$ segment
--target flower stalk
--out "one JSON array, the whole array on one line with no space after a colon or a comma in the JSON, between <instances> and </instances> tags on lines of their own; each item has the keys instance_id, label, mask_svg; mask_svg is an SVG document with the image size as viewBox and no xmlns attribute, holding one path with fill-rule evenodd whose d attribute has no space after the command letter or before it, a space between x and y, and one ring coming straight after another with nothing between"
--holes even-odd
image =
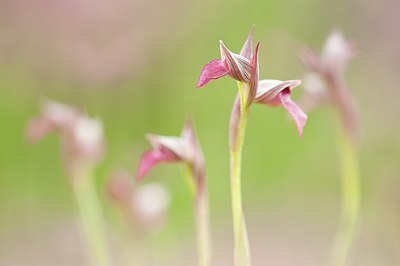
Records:
<instances>
[{"instance_id":1,"label":"flower stalk","mask_svg":"<svg viewBox=\"0 0 400 266\"><path fill-rule=\"evenodd\" d=\"M89 167L75 167L71 174L74 182L73 187L84 231L85 237L88 243L88 247L91 261L91 265L102 266L107 266L111 265L110 259L108 255L108 247L105 226L100 207L98 196L96 191L95 180L93 176L93 169Z\"/></svg>"},{"instance_id":2,"label":"flower stalk","mask_svg":"<svg viewBox=\"0 0 400 266\"><path fill-rule=\"evenodd\" d=\"M304 98L311 106L315 106L319 104L331 103L338 114L341 128L338 134L339 144L339 155L341 162L341 191L342 195L341 210L338 228L332 246L330 262L330 266L343 266L347 265L349 255L357 228L360 209L361 198L359 168L357 145L359 129L358 126L358 119L352 99L348 89L345 83L345 68L349 60L353 58L356 54L355 48L353 43L345 39L339 31L333 31L326 41L320 54L309 48L305 50L302 58L305 65L310 71L305 86L308 91Z\"/></svg>"},{"instance_id":3,"label":"flower stalk","mask_svg":"<svg viewBox=\"0 0 400 266\"><path fill-rule=\"evenodd\" d=\"M350 251L354 236L356 232L360 207L360 181L358 161L356 148L353 142L348 135L342 133L340 136L340 153L342 172L341 191L342 189L342 200L341 213L338 230L336 234L332 248L331 261L331 266L345 266Z\"/></svg>"},{"instance_id":4,"label":"flower stalk","mask_svg":"<svg viewBox=\"0 0 400 266\"><path fill-rule=\"evenodd\" d=\"M327 76L326 81L332 94L333 100L336 104L336 109L339 114L342 128L338 131L339 153L341 168L341 211L338 228L335 236L331 251L331 266L343 266L347 265L348 258L357 229L361 198L359 169L358 154L356 145L358 134L358 127L357 118L353 103L350 95L342 80Z\"/></svg>"},{"instance_id":5,"label":"flower stalk","mask_svg":"<svg viewBox=\"0 0 400 266\"><path fill-rule=\"evenodd\" d=\"M247 120L248 109L246 106L247 99L246 92L247 83L238 82L240 107L239 118L236 134L232 136L230 148L230 175L231 191L232 211L232 215L234 231L234 265L239 266L251 266L251 261L250 248L242 203L241 180L241 171L242 153L245 136ZM237 112L237 104L234 105L233 116L235 116L234 112Z\"/></svg>"},{"instance_id":6,"label":"flower stalk","mask_svg":"<svg viewBox=\"0 0 400 266\"><path fill-rule=\"evenodd\" d=\"M209 220L209 213L208 194L206 185L204 184L199 184L194 187L195 207L195 217L196 231L196 235L198 254L198 266L209 266L211 262L212 253L211 234ZM202 180L197 178L196 177L196 172L192 166L188 164L188 175L191 180Z\"/></svg>"}]
</instances>

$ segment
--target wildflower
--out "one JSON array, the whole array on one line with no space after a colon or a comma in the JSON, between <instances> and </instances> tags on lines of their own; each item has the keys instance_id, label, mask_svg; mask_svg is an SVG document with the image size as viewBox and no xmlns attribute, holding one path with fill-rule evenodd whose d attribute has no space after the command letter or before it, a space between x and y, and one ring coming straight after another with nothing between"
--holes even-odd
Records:
<instances>
[{"instance_id":1,"label":"wildflower","mask_svg":"<svg viewBox=\"0 0 400 266\"><path fill-rule=\"evenodd\" d=\"M339 151L341 156L342 170L342 206L339 224L331 252L331 260L330 265L339 266L346 265L357 228L361 200L360 193L360 182L357 147L356 142L358 135L358 121L353 102L346 85L344 76L346 67L349 60L355 56L354 44L346 40L339 31L335 31L330 34L323 47L321 54L319 55L308 47L304 52L302 60L310 72L305 79L305 83L306 93L303 97L303 103L309 108L322 104L329 103L338 111L343 131L339 133L340 146Z\"/></svg>"},{"instance_id":2,"label":"wildflower","mask_svg":"<svg viewBox=\"0 0 400 266\"><path fill-rule=\"evenodd\" d=\"M239 90L231 114L229 135L230 141L230 164L231 186L232 208L235 246L234 249L234 260L236 266L251 266L250 249L242 204L241 187L241 159L248 113L252 104L257 103L265 104L271 106L283 106L293 118L296 124L299 136L302 135L307 116L290 98L291 90L301 83L297 80L282 81L276 80L259 80L259 64L258 59L259 43L255 46L254 53L252 47L252 40L253 28L252 28L239 55L231 53L221 42L221 55L222 60L213 60L204 67L201 73L197 87L201 87L210 81L224 76L228 74L233 78L238 81Z\"/></svg>"},{"instance_id":3,"label":"wildflower","mask_svg":"<svg viewBox=\"0 0 400 266\"><path fill-rule=\"evenodd\" d=\"M69 171L74 164L80 164L84 163L93 165L99 162L103 156L104 148L103 131L101 122L97 119L91 119L75 108L49 100L45 100L42 104L41 109L41 114L37 117L31 120L27 127L26 133L27 139L31 142L37 142L49 133L56 132L60 134L62 147L63 157Z\"/></svg>"},{"instance_id":4,"label":"wildflower","mask_svg":"<svg viewBox=\"0 0 400 266\"><path fill-rule=\"evenodd\" d=\"M203 186L205 175L205 168L203 155L195 134L192 122L188 120L184 127L180 137L166 136L162 136L150 134L147 135L147 139L153 147L153 149L144 153L142 156L137 173L136 178L138 181L142 180L149 170L161 162L184 162L195 171L195 180L198 185Z\"/></svg>"},{"instance_id":5,"label":"wildflower","mask_svg":"<svg viewBox=\"0 0 400 266\"><path fill-rule=\"evenodd\" d=\"M211 259L211 236L209 222L208 197L207 192L205 170L205 164L203 154L195 133L192 121L187 120L180 137L163 136L148 134L147 138L153 148L142 155L136 177L136 180L142 180L145 174L153 167L162 162L170 163L173 162L181 162L185 164L189 174L195 185L195 217L197 234L199 266L206 266L210 265Z\"/></svg>"},{"instance_id":6,"label":"wildflower","mask_svg":"<svg viewBox=\"0 0 400 266\"><path fill-rule=\"evenodd\" d=\"M104 221L97 193L93 174L95 166L98 164L103 155L104 148L103 131L101 123L98 119L91 119L75 108L49 100L44 100L41 106L41 111L40 115L29 122L26 131L26 137L31 142L37 142L49 133L55 132L59 134L61 142L63 158L67 172L70 178L72 187L75 194L80 213L82 225L87 242L93 266L105 266L110 265L111 261L109 256L108 243Z\"/></svg>"},{"instance_id":7,"label":"wildflower","mask_svg":"<svg viewBox=\"0 0 400 266\"><path fill-rule=\"evenodd\" d=\"M272 106L283 106L294 120L297 127L298 133L301 137L308 116L303 112L299 106L291 100L291 90L302 83L300 80L295 80L283 81L268 79L259 81L258 49L259 45L258 43L253 54L252 49L252 40L253 28L252 28L239 55L231 53L225 46L221 40L221 54L227 54L231 55L230 57L222 56L223 60L213 60L204 67L201 73L197 87L201 87L213 79L219 78L228 74L236 80L248 84L241 87L241 90L245 90L246 109L253 103L260 103ZM242 76L230 74L231 72L244 73ZM236 109L240 108L238 99L236 103ZM237 69L243 71L231 71ZM239 58L242 60L234 60Z\"/></svg>"},{"instance_id":8,"label":"wildflower","mask_svg":"<svg viewBox=\"0 0 400 266\"><path fill-rule=\"evenodd\" d=\"M348 63L356 54L354 42L346 41L340 31L333 31L325 42L320 55L311 48L305 48L301 59L310 72L306 76L304 80L305 93L301 101L303 106L309 110L319 105L329 103L336 107L341 115L342 122L348 134L355 138L358 130L356 114L353 101L348 91L344 78L345 70Z\"/></svg>"}]
</instances>

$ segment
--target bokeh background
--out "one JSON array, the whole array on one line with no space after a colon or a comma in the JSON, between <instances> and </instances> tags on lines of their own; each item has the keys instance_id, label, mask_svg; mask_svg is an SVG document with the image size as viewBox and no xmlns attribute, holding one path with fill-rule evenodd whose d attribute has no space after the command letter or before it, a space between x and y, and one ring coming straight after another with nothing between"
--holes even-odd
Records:
<instances>
[{"instance_id":1,"label":"bokeh background","mask_svg":"<svg viewBox=\"0 0 400 266\"><path fill-rule=\"evenodd\" d=\"M261 78L289 79L302 78L306 73L298 58L301 47L308 45L319 48L331 30L337 28L356 42L360 53L348 68L347 79L357 104L362 126L361 155L361 169L363 198L360 228L351 255L352 264L365 266L400 265L400 123L399 119L400 45L400 2L396 0L372 1L355 0L349 1L308 0L284 1L221 1L69 0L0 0L0 265L87 265L74 196L61 163L57 137L51 136L32 146L24 140L24 131L27 121L39 111L39 102L44 97L81 107L104 122L108 153L96 174L116 264L121 265L119 257L127 253L137 258L138 265L195 265L196 250L191 195L177 165L160 166L149 174L148 181L160 181L171 190L172 200L168 221L160 231L147 235L130 235L129 225L121 221L121 214L108 200L104 192L104 184L111 170L124 167L134 174L141 152L150 147L143 137L148 132L169 135L178 135L188 113L194 117L198 134L206 156L214 243L215 265L232 265L232 243L228 162L228 124L231 107L236 93L235 83L229 79L221 79L200 90L194 88L201 69L206 62L219 56L218 40L222 39L233 51L239 51L251 25L256 24L255 40L261 41L260 58ZM340 203L340 170L337 155L337 121L334 113L327 107L310 112L303 139L298 139L294 125L283 109L253 106L245 142L243 169L243 192L254 265L325 265L337 223ZM296 89L295 99L301 94L301 89Z\"/></svg>"}]
</instances>

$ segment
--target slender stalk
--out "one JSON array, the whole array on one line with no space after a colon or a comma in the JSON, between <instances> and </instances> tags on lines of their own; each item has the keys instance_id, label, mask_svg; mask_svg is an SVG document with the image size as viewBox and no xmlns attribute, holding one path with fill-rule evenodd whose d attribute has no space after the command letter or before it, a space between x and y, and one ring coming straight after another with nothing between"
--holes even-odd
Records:
<instances>
[{"instance_id":1,"label":"slender stalk","mask_svg":"<svg viewBox=\"0 0 400 266\"><path fill-rule=\"evenodd\" d=\"M243 210L242 204L241 181L241 165L242 151L245 135L247 121L246 94L246 84L242 83L238 83L239 87L240 105L240 113L238 119L240 119L236 128L237 132L233 134L234 138L231 143L230 148L230 171L232 210L234 233L234 266L250 266L251 264L250 250L247 232Z\"/></svg>"},{"instance_id":2,"label":"slender stalk","mask_svg":"<svg viewBox=\"0 0 400 266\"><path fill-rule=\"evenodd\" d=\"M339 224L333 244L331 252L331 257L330 266L346 266L348 257L357 228L360 205L360 181L358 161L358 154L356 149L356 145L358 134L358 120L352 99L348 89L345 84L342 76L335 76L331 73L325 73L326 83L330 89L339 117L341 123L342 129L339 134L339 156L341 161L342 181L341 179L342 201L341 212L339 220Z\"/></svg>"},{"instance_id":3,"label":"slender stalk","mask_svg":"<svg viewBox=\"0 0 400 266\"><path fill-rule=\"evenodd\" d=\"M79 167L73 170L73 185L83 227L91 259L91 264L94 266L108 266L111 264L107 242L105 226L95 187L94 179L92 173L92 169L86 168L79 168Z\"/></svg>"},{"instance_id":4,"label":"slender stalk","mask_svg":"<svg viewBox=\"0 0 400 266\"><path fill-rule=\"evenodd\" d=\"M195 214L196 232L198 255L198 266L209 266L211 263L212 251L211 236L209 214L208 196L204 173L203 171L196 171L193 166L189 165L187 167L187 172L186 176L191 185L190 186L195 194ZM203 175L201 176L195 176L197 175ZM195 185L194 182L198 182Z\"/></svg>"},{"instance_id":5,"label":"slender stalk","mask_svg":"<svg viewBox=\"0 0 400 266\"><path fill-rule=\"evenodd\" d=\"M197 233L197 242L199 258L199 266L209 266L211 261L211 239L209 221L209 215L207 195L207 191L206 190L202 191L197 191L196 196L196 210L195 210Z\"/></svg>"},{"instance_id":6,"label":"slender stalk","mask_svg":"<svg viewBox=\"0 0 400 266\"><path fill-rule=\"evenodd\" d=\"M345 266L347 262L353 239L357 229L357 224L360 206L360 179L359 174L357 152L354 143L349 135L344 133L340 137L340 154L342 169L342 209L339 223L339 227L333 244L332 251L331 266Z\"/></svg>"}]
</instances>

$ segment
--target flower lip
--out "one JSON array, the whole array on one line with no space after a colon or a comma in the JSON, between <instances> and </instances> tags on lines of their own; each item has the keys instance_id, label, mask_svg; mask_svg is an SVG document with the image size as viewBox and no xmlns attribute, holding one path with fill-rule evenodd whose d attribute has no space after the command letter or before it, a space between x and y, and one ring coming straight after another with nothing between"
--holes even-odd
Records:
<instances>
[{"instance_id":1,"label":"flower lip","mask_svg":"<svg viewBox=\"0 0 400 266\"><path fill-rule=\"evenodd\" d=\"M202 87L206 84L212 80L221 78L222 77L226 76L229 72L228 66L225 62L220 60L214 59L205 65L202 70L200 75L199 80L196 86L196 88L198 88Z\"/></svg>"},{"instance_id":2,"label":"flower lip","mask_svg":"<svg viewBox=\"0 0 400 266\"><path fill-rule=\"evenodd\" d=\"M269 104L273 102L274 100L279 94L280 93L287 88L291 91L293 89L301 84L301 80L293 80L283 81L279 80L267 79L268 80L263 80L259 81L257 93L255 98L255 102L260 103L264 103Z\"/></svg>"}]
</instances>

